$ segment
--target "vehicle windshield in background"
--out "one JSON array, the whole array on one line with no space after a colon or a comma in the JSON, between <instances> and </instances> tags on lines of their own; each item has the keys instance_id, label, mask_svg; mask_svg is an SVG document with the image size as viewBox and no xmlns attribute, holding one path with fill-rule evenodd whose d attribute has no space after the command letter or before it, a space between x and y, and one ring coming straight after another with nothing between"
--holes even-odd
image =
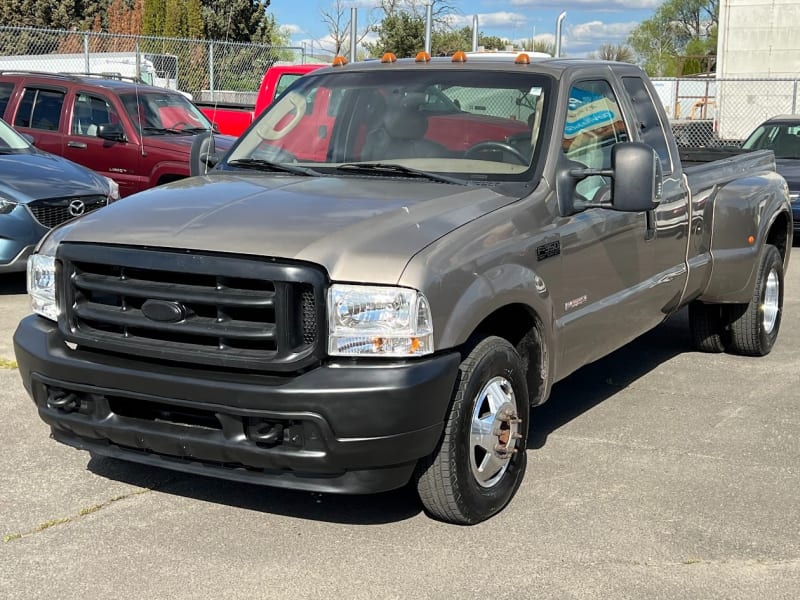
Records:
<instances>
[{"instance_id":1,"label":"vehicle windshield in background","mask_svg":"<svg viewBox=\"0 0 800 600\"><path fill-rule=\"evenodd\" d=\"M757 128L743 144L744 149L753 150L766 149L773 150L776 158L800 159L800 120L795 123L768 123Z\"/></svg>"},{"instance_id":2,"label":"vehicle windshield in background","mask_svg":"<svg viewBox=\"0 0 800 600\"><path fill-rule=\"evenodd\" d=\"M135 126L140 127L144 135L158 135L168 133L194 133L211 129L211 124L205 116L188 100L184 96L177 94L168 94L148 91L146 92L120 94L120 98L128 114Z\"/></svg>"},{"instance_id":3,"label":"vehicle windshield in background","mask_svg":"<svg viewBox=\"0 0 800 600\"><path fill-rule=\"evenodd\" d=\"M312 168L315 174L346 173L370 174L369 168L354 169L353 164L380 164L371 174L381 176L420 176L420 172L447 174L462 180L503 181L522 179L538 160L539 138L550 85L549 79L540 75L512 72L434 70L426 68L417 70L374 70L312 75L301 78L266 111L228 157L226 166L256 166L256 162L293 163ZM405 168L385 169L386 164Z\"/></svg>"},{"instance_id":4,"label":"vehicle windshield in background","mask_svg":"<svg viewBox=\"0 0 800 600\"><path fill-rule=\"evenodd\" d=\"M29 152L31 148L30 144L4 121L0 118L0 154L5 154L25 152Z\"/></svg>"}]
</instances>

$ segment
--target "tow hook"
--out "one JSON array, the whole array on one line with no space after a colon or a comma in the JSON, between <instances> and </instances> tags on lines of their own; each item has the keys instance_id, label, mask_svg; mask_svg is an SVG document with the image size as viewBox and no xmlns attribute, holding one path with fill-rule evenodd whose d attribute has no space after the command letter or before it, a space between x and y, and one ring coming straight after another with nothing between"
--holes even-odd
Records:
<instances>
[{"instance_id":1,"label":"tow hook","mask_svg":"<svg viewBox=\"0 0 800 600\"><path fill-rule=\"evenodd\" d=\"M47 400L47 406L52 409L59 410L68 413L75 411L80 407L80 400L76 394L59 390L54 390L49 393Z\"/></svg>"}]
</instances>

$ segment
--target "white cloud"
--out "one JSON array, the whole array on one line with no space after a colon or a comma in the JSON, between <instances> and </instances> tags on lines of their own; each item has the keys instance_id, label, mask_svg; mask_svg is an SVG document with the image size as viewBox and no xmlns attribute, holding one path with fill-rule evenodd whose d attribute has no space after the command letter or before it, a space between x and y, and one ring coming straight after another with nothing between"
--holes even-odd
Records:
<instances>
[{"instance_id":1,"label":"white cloud","mask_svg":"<svg viewBox=\"0 0 800 600\"><path fill-rule=\"evenodd\" d=\"M500 27L515 27L524 26L528 20L527 16L519 13L503 11L498 12L478 14L479 28ZM472 27L473 19L473 15L449 15L447 19L450 24L455 27Z\"/></svg>"},{"instance_id":2,"label":"white cloud","mask_svg":"<svg viewBox=\"0 0 800 600\"><path fill-rule=\"evenodd\" d=\"M511 6L535 6L539 8L544 7L554 7L569 11L570 8L583 10L604 11L637 10L650 9L654 9L660 6L664 0L568 0L564 1L552 0L510 0Z\"/></svg>"},{"instance_id":3,"label":"white cloud","mask_svg":"<svg viewBox=\"0 0 800 600\"><path fill-rule=\"evenodd\" d=\"M598 20L567 27L562 44L563 51L566 56L581 57L596 50L603 44L619 45L625 43L632 29L640 24L636 22L614 23L605 23Z\"/></svg>"},{"instance_id":4,"label":"white cloud","mask_svg":"<svg viewBox=\"0 0 800 600\"><path fill-rule=\"evenodd\" d=\"M295 24L287 24L281 26L281 29L289 35L292 36L302 32L303 31L301 27Z\"/></svg>"}]
</instances>

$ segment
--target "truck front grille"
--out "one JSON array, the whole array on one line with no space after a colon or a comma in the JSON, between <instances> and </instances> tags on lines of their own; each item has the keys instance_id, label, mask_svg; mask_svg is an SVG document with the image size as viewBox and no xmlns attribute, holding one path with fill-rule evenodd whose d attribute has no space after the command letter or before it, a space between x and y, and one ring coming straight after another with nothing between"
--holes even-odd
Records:
<instances>
[{"instance_id":1,"label":"truck front grille","mask_svg":"<svg viewBox=\"0 0 800 600\"><path fill-rule=\"evenodd\" d=\"M107 205L107 197L100 195L86 196L44 199L31 202L27 205L34 218L44 227L52 228L74 218L96 210Z\"/></svg>"},{"instance_id":2,"label":"truck front grille","mask_svg":"<svg viewBox=\"0 0 800 600\"><path fill-rule=\"evenodd\" d=\"M243 369L269 372L300 370L317 361L321 350L319 325L324 304L322 300L325 277L321 270L308 265L284 264L256 258L149 249L81 244L63 244L59 249L64 290L60 326L67 340L83 347L191 365L201 364L225 369Z\"/></svg>"}]
</instances>

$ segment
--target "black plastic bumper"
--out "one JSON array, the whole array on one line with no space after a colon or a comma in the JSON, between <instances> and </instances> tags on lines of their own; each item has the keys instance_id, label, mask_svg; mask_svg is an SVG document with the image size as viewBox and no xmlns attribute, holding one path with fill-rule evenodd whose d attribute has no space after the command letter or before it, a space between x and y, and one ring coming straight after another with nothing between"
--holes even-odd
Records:
<instances>
[{"instance_id":1,"label":"black plastic bumper","mask_svg":"<svg viewBox=\"0 0 800 600\"><path fill-rule=\"evenodd\" d=\"M400 487L408 481L417 460L433 451L440 437L460 358L455 352L424 359L383 363L326 365L293 377L271 377L257 374L208 371L69 349L54 323L33 315L21 322L14 336L15 353L24 384L33 398L42 419L50 425L56 440L95 453L188 472L282 487L328 492L371 493Z\"/></svg>"}]
</instances>

